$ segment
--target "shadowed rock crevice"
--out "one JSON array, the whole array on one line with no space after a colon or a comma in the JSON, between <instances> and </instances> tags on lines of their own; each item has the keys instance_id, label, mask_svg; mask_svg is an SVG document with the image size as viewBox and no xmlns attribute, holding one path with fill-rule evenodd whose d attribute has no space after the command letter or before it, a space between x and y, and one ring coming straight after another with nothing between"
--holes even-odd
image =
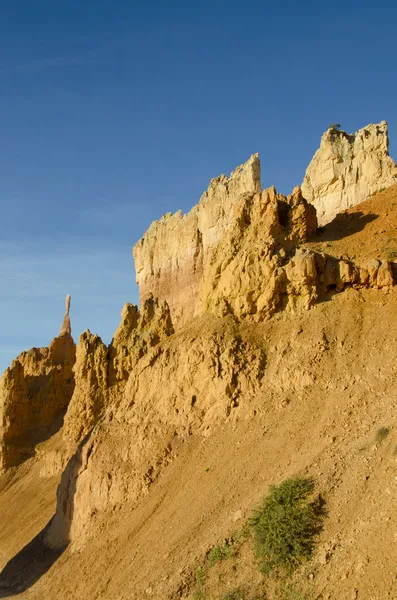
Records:
<instances>
[{"instance_id":1,"label":"shadowed rock crevice","mask_svg":"<svg viewBox=\"0 0 397 600\"><path fill-rule=\"evenodd\" d=\"M69 543L69 536L70 526L73 518L77 476L80 471L82 462L82 449L89 439L88 434L78 448L76 452L69 460L62 475L61 482L57 492L58 503L56 513L42 530L23 548L11 559L7 563L0 574L0 598L5 598L23 593L36 584L52 567L65 551ZM67 480L67 503L62 492ZM62 506L59 505L59 498L62 498ZM60 519L62 525L59 527Z\"/></svg>"},{"instance_id":2,"label":"shadowed rock crevice","mask_svg":"<svg viewBox=\"0 0 397 600\"><path fill-rule=\"evenodd\" d=\"M364 214L360 211L352 213L339 213L330 223L319 229L318 234L314 237L312 237L310 241L330 242L340 240L355 234L365 229L366 225L372 222L378 218L378 215L374 214Z\"/></svg>"},{"instance_id":3,"label":"shadowed rock crevice","mask_svg":"<svg viewBox=\"0 0 397 600\"><path fill-rule=\"evenodd\" d=\"M23 593L33 586L47 572L63 553L65 548L53 549L49 548L45 542L45 537L51 523L51 520L42 531L14 557L7 563L0 575L0 598L5 598Z\"/></svg>"}]
</instances>

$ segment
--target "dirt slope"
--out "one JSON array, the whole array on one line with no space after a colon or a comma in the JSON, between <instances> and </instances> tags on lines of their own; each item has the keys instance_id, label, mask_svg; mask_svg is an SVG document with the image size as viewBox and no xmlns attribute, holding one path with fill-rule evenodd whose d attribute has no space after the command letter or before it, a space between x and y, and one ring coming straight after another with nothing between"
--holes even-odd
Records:
<instances>
[{"instance_id":1,"label":"dirt slope","mask_svg":"<svg viewBox=\"0 0 397 600\"><path fill-rule=\"evenodd\" d=\"M347 256L352 260L358 260L369 256L382 260L397 261L397 185L394 185L363 202L341 213L330 223L322 228L306 247L325 252L336 257Z\"/></svg>"},{"instance_id":2,"label":"dirt slope","mask_svg":"<svg viewBox=\"0 0 397 600\"><path fill-rule=\"evenodd\" d=\"M165 598L192 597L195 586L194 571L203 561L207 551L243 525L243 518L264 494L269 483L276 483L296 473L307 473L313 476L327 503L328 517L320 546L313 562L314 579L308 581L319 598L350 598L357 588L359 598L397 598L395 573L396 547L393 527L395 507L397 425L393 399L396 394L396 370L394 350L397 339L397 294L372 291L362 294L351 290L291 320L283 318L253 329L250 334L261 340L269 353L269 377L274 386L265 394L252 400L233 420L221 426L209 437L193 437L181 443L175 459L137 507L126 505L114 513L103 515L97 526L97 535L79 552L72 554L67 550L35 584L17 597L38 599L49 598ZM11 487L1 492L0 498L2 515L13 496L15 513L22 516L3 532L3 564L14 557L18 546L22 549L47 523L54 491L53 480L37 480L37 473L24 464ZM233 586L233 577L251 583L258 578L252 560L241 561L237 571L224 567L223 580L210 581L207 598L211 598ZM390 428L391 434L381 443L375 443L376 431L383 426ZM323 548L332 548L328 564L317 564ZM35 520L20 532L20 523L32 510ZM32 495L42 488L46 503L43 507ZM29 503L17 490L21 480ZM18 530L18 543L12 542Z\"/></svg>"},{"instance_id":3,"label":"dirt slope","mask_svg":"<svg viewBox=\"0 0 397 600\"><path fill-rule=\"evenodd\" d=\"M275 598L273 582L262 579L253 560L249 540L240 542L237 555L209 567L205 559L208 550L241 532L249 514L271 485L297 474L312 476L325 502L328 516L312 562L295 577L296 588L305 590L301 598L380 600L397 598L395 504L397 489L397 418L395 407L397 388L397 364L394 358L397 338L397 290L347 290L301 314L283 313L260 325L237 324L230 319L201 318L163 343L164 352L176 344L182 349L216 329L235 330L265 353L266 363L263 385L255 395L248 395L206 434L176 435L173 444L173 459L147 487L146 493L140 500L117 505L92 515L92 532L80 549L67 548L62 552L50 551L43 546L44 531L55 510L55 488L60 479L58 458L62 453L62 432L41 446L39 456L10 471L0 479L0 512L3 521L0 536L0 597L40 600L70 599L127 600L224 599L226 592L246 584L244 599ZM330 242L335 255L367 256L369 247L381 252L383 238L371 245L375 226L387 231L376 235L391 237L397 213L393 205L397 189L391 189L351 210L380 216L350 230L350 219L335 222L310 244L319 249ZM102 452L113 460L112 438L102 438ZM162 382L162 388L150 392L159 396L177 382ZM339 239L329 242L322 237L335 230ZM387 428L382 440L378 429Z\"/></svg>"}]
</instances>

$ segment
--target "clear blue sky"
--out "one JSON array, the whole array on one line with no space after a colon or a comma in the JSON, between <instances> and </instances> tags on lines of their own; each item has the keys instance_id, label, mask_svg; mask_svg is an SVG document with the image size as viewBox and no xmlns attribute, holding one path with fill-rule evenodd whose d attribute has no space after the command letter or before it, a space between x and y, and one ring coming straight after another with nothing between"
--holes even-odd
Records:
<instances>
[{"instance_id":1,"label":"clear blue sky","mask_svg":"<svg viewBox=\"0 0 397 600\"><path fill-rule=\"evenodd\" d=\"M109 342L118 323L124 301L138 302L131 248L152 221L166 211L187 210L195 204L213 176L229 172L255 152L261 152L263 186L274 184L284 194L301 182L308 162L319 144L321 134L331 122L339 122L348 132L385 118L390 125L391 154L397 156L397 46L396 37L397 5L391 1L277 2L206 1L69 0L64 2L37 0L3 0L0 9L0 142L2 146L0 165L0 372L24 349L47 344L61 326L65 293L72 294L72 324L75 337L88 327Z\"/></svg>"}]
</instances>

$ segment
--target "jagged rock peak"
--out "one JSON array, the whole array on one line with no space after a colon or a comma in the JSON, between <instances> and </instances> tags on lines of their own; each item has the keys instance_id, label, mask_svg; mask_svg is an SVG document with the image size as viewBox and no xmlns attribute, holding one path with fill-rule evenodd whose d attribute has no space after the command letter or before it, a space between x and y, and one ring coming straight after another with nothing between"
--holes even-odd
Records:
<instances>
[{"instance_id":1,"label":"jagged rock peak","mask_svg":"<svg viewBox=\"0 0 397 600\"><path fill-rule=\"evenodd\" d=\"M71 297L68 293L66 296L65 305L65 313L61 329L60 331L60 335L67 334L71 335L71 325L69 313L70 311Z\"/></svg>"},{"instance_id":2,"label":"jagged rock peak","mask_svg":"<svg viewBox=\"0 0 397 600\"><path fill-rule=\"evenodd\" d=\"M46 437L48 432L63 415L72 397L75 384L73 369L75 361L76 349L71 335L66 331L53 339L48 347L34 348L20 354L5 371L0 380L0 471L19 464L34 454L36 445Z\"/></svg>"},{"instance_id":3,"label":"jagged rock peak","mask_svg":"<svg viewBox=\"0 0 397 600\"><path fill-rule=\"evenodd\" d=\"M121 314L121 321L109 346L106 346L98 335L92 334L89 330L81 334L77 348L74 371L76 383L76 388L64 419L64 439L76 443L82 440L103 415L107 408L121 394L132 371L139 361L155 346L174 332L169 309L166 302L161 303L150 295L144 302L139 312L137 306L127 303L123 307Z\"/></svg>"},{"instance_id":4,"label":"jagged rock peak","mask_svg":"<svg viewBox=\"0 0 397 600\"><path fill-rule=\"evenodd\" d=\"M316 207L319 225L323 225L329 222L340 212L363 201L373 193L397 183L397 165L389 155L388 123L383 121L378 124L370 124L353 134L349 134L342 130L336 125L330 126L322 137L320 147L316 152L306 171L302 186L303 196Z\"/></svg>"},{"instance_id":5,"label":"jagged rock peak","mask_svg":"<svg viewBox=\"0 0 397 600\"><path fill-rule=\"evenodd\" d=\"M195 317L207 312L218 314L232 313L238 318L251 316L257 320L269 317L279 306L280 302L252 301L254 297L264 299L273 272L279 278L279 268L284 265L287 252L307 239L317 228L315 209L303 198L299 186L287 198L277 193L274 187L261 191L259 156L256 154L239 167L227 178L223 175L213 180L197 205L184 217L180 211L173 215L169 214L151 225L148 231L135 246L133 251L142 305L152 295L168 305L174 327L179 328Z\"/></svg>"},{"instance_id":6,"label":"jagged rock peak","mask_svg":"<svg viewBox=\"0 0 397 600\"><path fill-rule=\"evenodd\" d=\"M174 214L168 213L159 220L152 223L148 230L135 246L133 252L135 262L137 283L139 284L141 306L151 294L161 301L167 300L170 309L173 322L182 325L200 312L199 284L203 269L203 262L207 261L212 250L230 227L234 219L233 208L244 193L252 195L261 192L260 169L259 154L253 154L248 161L233 171L229 177L222 175L211 180L208 189L201 197L199 203L183 216L181 210Z\"/></svg>"}]
</instances>

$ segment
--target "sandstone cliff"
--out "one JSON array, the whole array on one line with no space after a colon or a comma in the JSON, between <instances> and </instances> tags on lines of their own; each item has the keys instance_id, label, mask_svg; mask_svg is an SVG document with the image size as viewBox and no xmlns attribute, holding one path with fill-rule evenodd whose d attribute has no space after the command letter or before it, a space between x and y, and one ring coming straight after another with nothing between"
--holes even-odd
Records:
<instances>
[{"instance_id":1,"label":"sandstone cliff","mask_svg":"<svg viewBox=\"0 0 397 600\"><path fill-rule=\"evenodd\" d=\"M17 465L33 454L36 444L46 437L58 418L62 417L72 397L74 386L73 366L75 361L75 345L71 335L69 315L70 298L68 296L65 315L60 335L54 338L48 347L36 348L21 353L6 370L0 380L0 470Z\"/></svg>"},{"instance_id":2,"label":"sandstone cliff","mask_svg":"<svg viewBox=\"0 0 397 600\"><path fill-rule=\"evenodd\" d=\"M327 254L319 244L316 248L307 241L318 227L313 207L304 200L299 187L288 197L281 196L271 187L262 193L242 193L233 205L228 226L202 265L202 275L198 281L199 313L189 324L174 331L171 319L172 309L149 296L144 302L141 313L134 306L126 304L122 312L122 321L108 350L99 338L88 333L81 335L76 362L76 390L65 419L64 437L80 444L63 475L59 489L57 514L47 533L47 543L54 549L70 543L71 550L80 549L93 534L102 515L131 503L135 506L177 454L181 444L192 435L208 436L223 423L231 423L250 412L252 398L289 393L298 394L315 383L316 373L310 366L317 363L329 347L326 337L307 347L305 359L300 355L301 341L295 341L296 359L288 368L274 350L270 365L264 343L247 326L263 326L277 312L301 312L345 289L381 289L388 292L394 287L392 262L364 256L357 263L348 256L338 257Z\"/></svg>"},{"instance_id":3,"label":"sandstone cliff","mask_svg":"<svg viewBox=\"0 0 397 600\"><path fill-rule=\"evenodd\" d=\"M316 207L319 225L323 225L329 222L340 212L364 200L373 193L397 183L397 166L389 154L388 126L385 120L378 124L371 124L361 129L354 134L349 134L334 127L330 127L322 136L320 147L315 154L307 169L302 185L303 196Z\"/></svg>"},{"instance_id":4,"label":"sandstone cliff","mask_svg":"<svg viewBox=\"0 0 397 600\"><path fill-rule=\"evenodd\" d=\"M147 352L174 332L167 303L161 304L150 295L143 303L141 311L134 305L127 303L123 307L120 324L109 347L104 344L99 336L88 331L81 334L77 348L74 371L76 383L75 390L65 417L64 428L64 439L75 443L81 441L97 422L108 406L119 399L129 376L136 364Z\"/></svg>"},{"instance_id":5,"label":"sandstone cliff","mask_svg":"<svg viewBox=\"0 0 397 600\"><path fill-rule=\"evenodd\" d=\"M162 301L167 301L171 311L173 323L181 326L200 313L200 286L204 265L208 262L212 249L218 244L233 221L233 208L241 195L247 193L253 195L261 192L259 155L255 154L245 164L237 168L228 179L224 174L212 180L207 191L203 194L198 205L185 215L180 211L174 214L168 213L158 221L153 223L140 241L134 246L133 253L135 263L137 284L139 284L141 305L150 294Z\"/></svg>"},{"instance_id":6,"label":"sandstone cliff","mask_svg":"<svg viewBox=\"0 0 397 600\"><path fill-rule=\"evenodd\" d=\"M209 312L220 315L230 313L238 318L251 317L255 320L266 319L279 309L281 300L275 296L287 293L288 284L284 268L296 245L306 240L317 228L315 211L303 198L298 187L288 199L278 194L274 188L260 192L260 165L258 155L252 155L248 162L236 169L228 180L224 175L213 180L197 206L184 216L180 213L165 215L160 221L154 222L133 250L140 293L142 302L150 293L169 304L173 324L178 329L194 317Z\"/></svg>"},{"instance_id":7,"label":"sandstone cliff","mask_svg":"<svg viewBox=\"0 0 397 600\"><path fill-rule=\"evenodd\" d=\"M230 513L242 508L231 497L238 488L240 502L256 502L264 490L252 491L261 476L261 486L298 472L316 472L324 488L332 495L339 484L341 470L345 468L344 481L351 482L350 463L359 473L356 496L366 502L361 455L362 438L379 422L379 405L390 420L395 417L386 404L390 381L395 385L393 354L396 333L385 325L388 308L397 314L395 283L397 245L378 256L360 240L361 253L331 252L334 237L343 239L347 232L325 229L319 238L315 208L303 197L299 186L287 198L277 193L274 187L261 191L259 161L256 154L229 177L222 176L212 181L199 203L186 215L167 215L152 225L134 249L142 302L141 309L128 303L123 307L120 324L109 346L89 330L81 335L76 351L71 336L68 299L61 333L48 348L23 353L4 374L0 388L2 428L1 457L3 469L19 463L48 435L49 428L66 409L63 429L50 447L54 455L45 465L46 446L34 459L41 462L40 476L49 478L66 465L58 490L56 514L42 533L42 541L58 551L68 545L67 558L50 571L63 573L68 560L78 566L81 555L86 558L81 587L90 586L91 596L120 597L110 578L107 557L115 551L117 565L123 564L118 545L125 532L127 546L139 538L144 548L141 569L153 583L149 588L138 568L131 576L131 587L121 597L191 598L192 582L182 583L186 560L193 573L194 562L216 527L224 535L233 527ZM175 461L175 489L156 487ZM101 591L86 580L91 568L103 581ZM358 517L348 535L358 543L362 538ZM102 566L92 565L92 548L96 544L101 550ZM202 535L201 546L177 536L190 527L190 538ZM148 523L156 522L155 532L142 543ZM140 556L129 549L128 564L139 564ZM158 534L170 521L169 538L159 539ZM334 449L344 434L348 438L337 455ZM123 514L119 532L111 530L119 514ZM212 527L206 525L208 504L213 512ZM379 230L395 209L391 201ZM167 554L171 536L177 562ZM210 478L213 470L223 477L223 485ZM62 589L80 585L61 578ZM158 576L164 562L172 576ZM381 313L380 338L373 323ZM146 564L149 550L155 554L150 569ZM177 552L190 544L189 558ZM206 441L226 434L222 444ZM132 514L135 524L123 532ZM339 222L346 226L352 214ZM376 456L370 452L365 464Z\"/></svg>"},{"instance_id":8,"label":"sandstone cliff","mask_svg":"<svg viewBox=\"0 0 397 600\"><path fill-rule=\"evenodd\" d=\"M167 215L151 225L148 231L134 248L137 276L142 300L151 293L168 303L174 328L178 329L194 317L209 313L219 316L232 315L239 320L248 319L258 322L268 319L278 312L307 309L334 288L339 291L346 285L383 287L393 285L392 269L388 261L380 262L370 256L363 258L359 264L317 254L303 246L317 230L316 210L305 200L299 186L287 198L278 193L273 187L259 192L259 158L255 154L249 161L234 171L228 180L223 176L211 182L209 190L187 215ZM335 131L335 135L346 141L344 133ZM373 151L369 150L370 160L375 161ZM357 134L357 144L361 137Z\"/></svg>"}]
</instances>

